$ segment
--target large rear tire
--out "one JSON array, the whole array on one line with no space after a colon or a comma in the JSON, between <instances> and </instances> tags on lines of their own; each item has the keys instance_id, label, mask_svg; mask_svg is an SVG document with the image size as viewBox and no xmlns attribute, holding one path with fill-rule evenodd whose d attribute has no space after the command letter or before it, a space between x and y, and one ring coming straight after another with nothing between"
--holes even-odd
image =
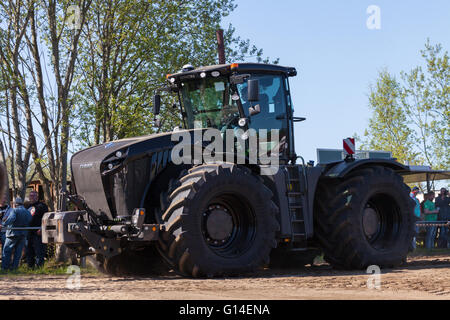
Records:
<instances>
[{"instance_id":1,"label":"large rear tire","mask_svg":"<svg viewBox=\"0 0 450 320\"><path fill-rule=\"evenodd\" d=\"M174 185L179 185L168 197L169 204L162 217L166 229L160 244L160 251L165 259L176 272L185 276L202 277L229 276L252 272L268 263L271 250L276 246L275 234L279 227L275 215L279 210L272 200L272 192L255 176L246 168L231 164L218 164L216 165L202 165L193 168Z\"/></svg>"},{"instance_id":2,"label":"large rear tire","mask_svg":"<svg viewBox=\"0 0 450 320\"><path fill-rule=\"evenodd\" d=\"M413 214L414 203L409 196L409 187L403 183L402 178L391 169L378 166L355 170L343 179L322 181L319 184L316 198L314 219L316 228L316 236L323 249L325 260L335 267L346 269L362 269L372 265L377 265L381 267L396 267L405 261L414 233L415 220Z\"/></svg>"}]
</instances>

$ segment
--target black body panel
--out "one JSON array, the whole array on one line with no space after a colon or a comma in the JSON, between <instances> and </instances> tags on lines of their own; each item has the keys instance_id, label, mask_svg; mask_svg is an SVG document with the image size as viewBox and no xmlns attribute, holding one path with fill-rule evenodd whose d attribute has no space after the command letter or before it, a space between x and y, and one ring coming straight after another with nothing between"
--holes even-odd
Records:
<instances>
[{"instance_id":1,"label":"black body panel","mask_svg":"<svg viewBox=\"0 0 450 320\"><path fill-rule=\"evenodd\" d=\"M105 215L112 218L105 193L105 189L103 184L103 180L101 174L101 166L104 159L123 147L136 141L134 138L129 140L119 141L114 145L109 143L92 147L74 154L71 159L72 181L74 183L76 192L86 200L92 210L93 209L100 217Z\"/></svg>"},{"instance_id":2,"label":"black body panel","mask_svg":"<svg viewBox=\"0 0 450 320\"><path fill-rule=\"evenodd\" d=\"M151 184L158 175L172 162L171 153L178 141L172 141L172 132L115 141L92 147L76 153L71 159L72 175L76 193L83 198L96 215L110 221L119 216L129 216L135 208L145 207L148 203L146 197L151 190ZM191 134L191 142L197 141L200 136L195 133L206 129L179 130ZM200 146L200 154L205 146L210 143L207 141L202 141L201 145L192 144L192 154L195 155L196 151ZM235 159L236 163L249 163L248 159ZM159 203L159 191L154 202ZM227 154L217 153L225 159ZM117 156L116 152L121 152L121 156Z\"/></svg>"},{"instance_id":3,"label":"black body panel","mask_svg":"<svg viewBox=\"0 0 450 320\"><path fill-rule=\"evenodd\" d=\"M273 200L278 207L279 211L279 216L276 217L280 225L280 229L279 234L280 237L290 237L291 233L291 220L288 212L289 210L288 203L286 195L287 191L287 185L285 171L282 165L279 170L272 176L263 176L264 182L271 190L274 193Z\"/></svg>"},{"instance_id":4,"label":"black body panel","mask_svg":"<svg viewBox=\"0 0 450 320\"><path fill-rule=\"evenodd\" d=\"M316 193L317 185L322 174L323 168L319 167L306 167L307 188L308 208L305 214L305 218L306 234L308 238L312 237L314 233L313 217L314 209L314 200Z\"/></svg>"},{"instance_id":5,"label":"black body panel","mask_svg":"<svg viewBox=\"0 0 450 320\"><path fill-rule=\"evenodd\" d=\"M174 145L171 139L171 133L163 133L111 142L86 149L75 154L71 159L72 175L76 189L76 193L84 198L89 206L98 216L102 216L107 220L112 220L118 216L126 216L131 214L134 208L139 207L151 181L167 164L170 160L170 152ZM118 150L124 155L120 158L116 157ZM113 166L112 171L107 167L110 162Z\"/></svg>"},{"instance_id":6,"label":"black body panel","mask_svg":"<svg viewBox=\"0 0 450 320\"><path fill-rule=\"evenodd\" d=\"M247 63L238 63L236 67L232 69L233 65L231 64L227 64L208 66L204 66L191 70L167 75L167 79L174 78L178 81L182 81L196 79L200 78L200 73L205 72L211 72L216 71L223 75L231 74L232 70L240 73L253 72L251 73L259 72L263 73L284 74L289 77L298 75L296 69L292 67L286 67L278 65L269 64Z\"/></svg>"}]
</instances>

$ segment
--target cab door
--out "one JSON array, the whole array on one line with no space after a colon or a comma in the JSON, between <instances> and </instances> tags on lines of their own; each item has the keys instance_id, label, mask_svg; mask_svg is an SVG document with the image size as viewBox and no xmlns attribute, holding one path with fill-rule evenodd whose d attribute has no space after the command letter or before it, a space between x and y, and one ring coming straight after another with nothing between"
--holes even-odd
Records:
<instances>
[{"instance_id":1,"label":"cab door","mask_svg":"<svg viewBox=\"0 0 450 320\"><path fill-rule=\"evenodd\" d=\"M239 94L246 116L250 118L249 128L256 130L258 136L259 144L267 143L267 150L279 149L280 157L280 161L287 160L289 153L288 118L287 113L287 104L285 82L285 77L281 75L265 74L252 74L251 79L255 79L259 81L259 100L251 103L247 100L247 82L238 85ZM260 113L250 117L248 108L257 104L260 106ZM279 140L278 144L273 141L270 133L272 129L279 130ZM267 129L267 140L258 134L261 129Z\"/></svg>"}]
</instances>

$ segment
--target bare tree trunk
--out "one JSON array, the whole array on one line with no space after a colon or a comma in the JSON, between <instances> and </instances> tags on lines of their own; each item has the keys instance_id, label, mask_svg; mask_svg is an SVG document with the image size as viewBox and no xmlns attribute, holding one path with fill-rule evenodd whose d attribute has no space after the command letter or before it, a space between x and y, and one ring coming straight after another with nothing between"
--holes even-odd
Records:
<instances>
[{"instance_id":1,"label":"bare tree trunk","mask_svg":"<svg viewBox=\"0 0 450 320\"><path fill-rule=\"evenodd\" d=\"M10 119L9 98L9 91L7 88L5 94L6 99L5 103L6 107L6 113L8 140L9 147L10 153L10 173L12 189L12 197L14 198L16 195L16 186L15 171L15 167L14 163L15 163L14 157L13 146L12 139L13 141L12 135ZM7 172L7 165L5 161L5 166Z\"/></svg>"},{"instance_id":2,"label":"bare tree trunk","mask_svg":"<svg viewBox=\"0 0 450 320\"><path fill-rule=\"evenodd\" d=\"M57 186L58 190L67 188L68 151L70 122L69 122L71 106L68 100L74 74L74 69L78 51L78 45L81 34L82 27L85 22L86 13L91 3L91 0L80 1L81 13L80 20L80 28L74 31L64 76L62 76L60 68L60 38L57 36L58 32L56 8L56 3L52 1L48 1L47 14L49 23L50 39L51 48L55 78L58 90L58 103L61 113L61 135L59 143L60 148L59 153L59 163L58 174L60 185ZM66 201L64 197L61 202L61 210L65 210ZM56 203L59 203L60 197L59 192L56 195Z\"/></svg>"},{"instance_id":3,"label":"bare tree trunk","mask_svg":"<svg viewBox=\"0 0 450 320\"><path fill-rule=\"evenodd\" d=\"M4 164L4 160L3 145L1 141L0 142L1 151L0 156L0 202L4 199L6 199L9 203L9 195L8 188L9 184L8 183L6 167Z\"/></svg>"},{"instance_id":4,"label":"bare tree trunk","mask_svg":"<svg viewBox=\"0 0 450 320\"><path fill-rule=\"evenodd\" d=\"M16 149L15 150L15 164L17 171L17 194L24 198L26 190L26 178L30 157L31 143L27 143L25 152L23 151L22 134L20 119L20 111L18 99L19 92L25 84L21 75L19 65L19 58L22 40L25 34L31 12L26 8L21 8L21 2L15 4L10 3L9 14L11 18L8 27L12 33L6 47L0 49L1 58L8 72L8 86L10 90L12 123L14 131ZM23 13L27 14L23 18Z\"/></svg>"}]
</instances>

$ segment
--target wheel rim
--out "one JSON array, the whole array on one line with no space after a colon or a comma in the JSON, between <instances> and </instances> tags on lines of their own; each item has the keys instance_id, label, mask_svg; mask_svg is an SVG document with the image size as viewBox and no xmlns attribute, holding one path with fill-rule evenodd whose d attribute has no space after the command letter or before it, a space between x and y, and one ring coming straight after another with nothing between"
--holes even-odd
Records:
<instances>
[{"instance_id":1,"label":"wheel rim","mask_svg":"<svg viewBox=\"0 0 450 320\"><path fill-rule=\"evenodd\" d=\"M397 242L399 235L401 221L400 208L394 198L390 195L378 193L370 197L363 209L362 222L363 231L367 241L373 248L382 251L387 250L393 247Z\"/></svg>"},{"instance_id":2,"label":"wheel rim","mask_svg":"<svg viewBox=\"0 0 450 320\"><path fill-rule=\"evenodd\" d=\"M254 239L256 232L256 217L251 207L247 201L240 196L235 194L222 194L210 200L202 215L202 231L204 239L208 247L216 254L228 258L237 257L245 253L250 247Z\"/></svg>"}]
</instances>

